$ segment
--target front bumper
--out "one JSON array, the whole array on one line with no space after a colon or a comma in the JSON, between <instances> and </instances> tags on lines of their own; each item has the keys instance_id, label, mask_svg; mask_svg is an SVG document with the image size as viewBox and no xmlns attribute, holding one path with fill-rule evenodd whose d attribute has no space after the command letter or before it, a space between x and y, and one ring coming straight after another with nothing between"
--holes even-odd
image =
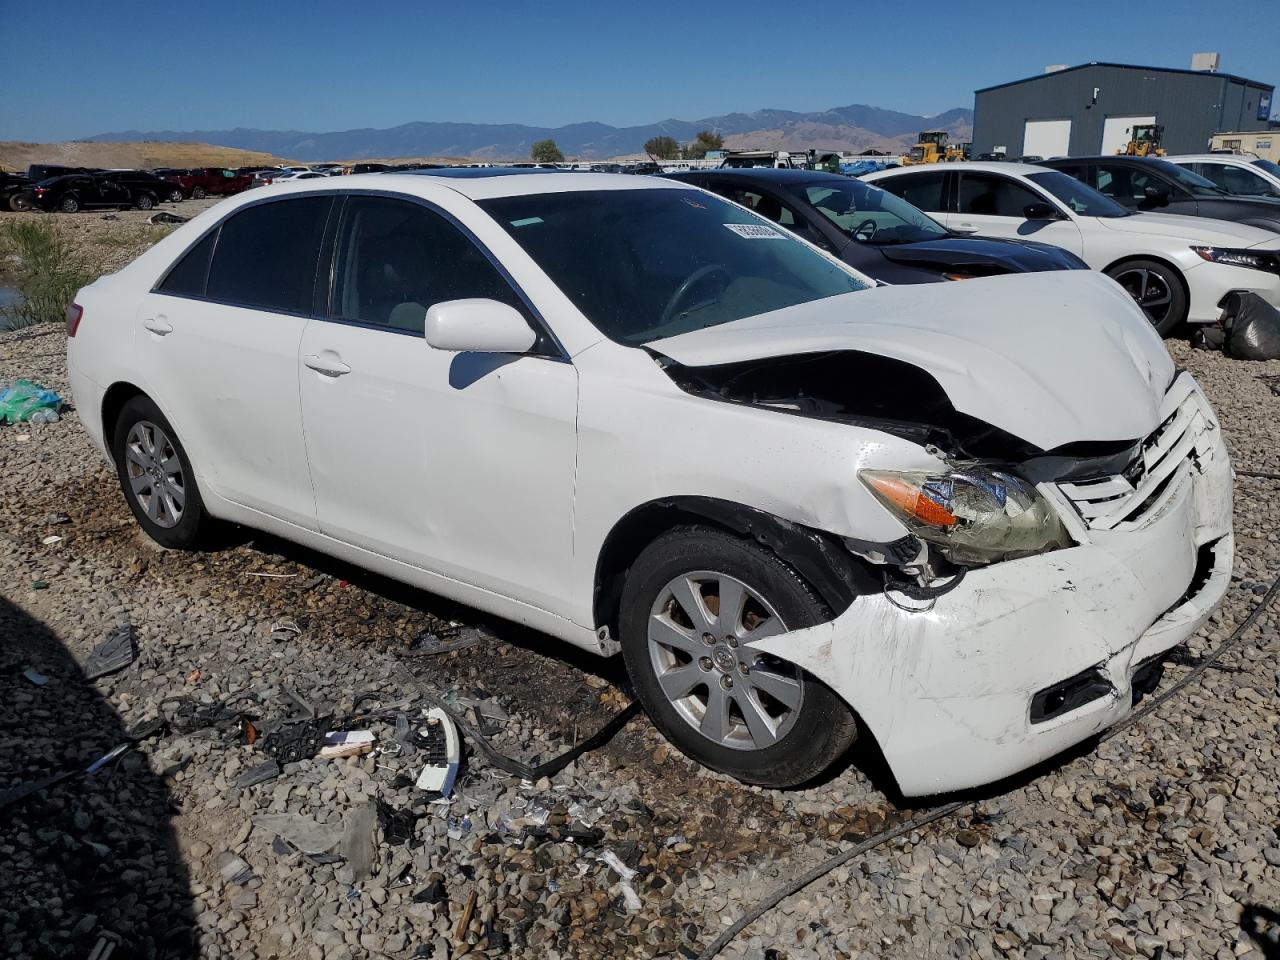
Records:
<instances>
[{"instance_id":1,"label":"front bumper","mask_svg":"<svg viewBox=\"0 0 1280 960\"><path fill-rule=\"evenodd\" d=\"M1234 290L1252 291L1274 306L1280 307L1280 276L1266 271L1213 263L1200 263L1188 271L1188 283L1190 294L1188 309L1188 323L1209 323L1216 322L1221 313L1220 303L1223 297Z\"/></svg>"},{"instance_id":2,"label":"front bumper","mask_svg":"<svg viewBox=\"0 0 1280 960\"><path fill-rule=\"evenodd\" d=\"M981 785L1017 773L1106 729L1133 709L1133 676L1150 660L1189 638L1219 605L1229 586L1233 554L1231 518L1232 473L1219 429L1211 413L1202 419L1191 418L1178 443L1168 443L1167 473L1152 496L1142 489L1140 514L1123 519L1074 517L1077 547L971 570L958 586L922 610L902 597L883 593L859 598L834 621L755 642L754 647L798 664L828 685L857 711L874 735L905 796L935 794ZM1031 717L1035 694L1092 669L1110 684L1109 693L1035 723ZM1209 409L1191 378L1184 374L1169 392L1178 411ZM1062 512L1074 510L1064 496L1058 496Z\"/></svg>"}]
</instances>

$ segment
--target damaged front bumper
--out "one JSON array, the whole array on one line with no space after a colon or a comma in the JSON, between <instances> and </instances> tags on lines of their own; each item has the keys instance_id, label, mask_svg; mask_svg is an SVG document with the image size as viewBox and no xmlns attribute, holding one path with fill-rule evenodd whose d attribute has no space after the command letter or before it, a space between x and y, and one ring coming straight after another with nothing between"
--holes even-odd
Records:
<instances>
[{"instance_id":1,"label":"damaged front bumper","mask_svg":"<svg viewBox=\"0 0 1280 960\"><path fill-rule=\"evenodd\" d=\"M857 711L877 740L904 795L934 794L990 783L1047 759L1109 727L1133 709L1135 678L1152 660L1192 636L1221 602L1229 586L1233 554L1231 468L1216 420L1192 378L1184 374L1170 389L1161 426L1147 442L1147 473L1123 496L1114 485L1103 493L1069 485L1041 487L1075 528L1078 546L971 570L955 588L924 605L890 592L860 598L831 622L757 641L752 647L798 664L828 685Z\"/></svg>"}]
</instances>

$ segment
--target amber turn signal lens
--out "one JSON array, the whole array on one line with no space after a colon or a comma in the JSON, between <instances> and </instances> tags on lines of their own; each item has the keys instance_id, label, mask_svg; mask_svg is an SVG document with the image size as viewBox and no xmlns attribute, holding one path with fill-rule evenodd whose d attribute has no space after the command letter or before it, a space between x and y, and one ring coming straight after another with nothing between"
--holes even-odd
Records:
<instances>
[{"instance_id":1,"label":"amber turn signal lens","mask_svg":"<svg viewBox=\"0 0 1280 960\"><path fill-rule=\"evenodd\" d=\"M950 510L928 497L916 486L903 477L867 474L866 481L886 500L921 522L932 526L943 527L954 526L957 522L957 518Z\"/></svg>"}]
</instances>

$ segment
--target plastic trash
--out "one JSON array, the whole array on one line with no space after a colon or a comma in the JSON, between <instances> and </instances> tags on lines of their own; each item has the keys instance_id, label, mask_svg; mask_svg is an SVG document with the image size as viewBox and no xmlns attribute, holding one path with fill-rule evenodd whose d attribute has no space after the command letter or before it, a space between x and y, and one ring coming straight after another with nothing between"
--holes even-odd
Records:
<instances>
[{"instance_id":1,"label":"plastic trash","mask_svg":"<svg viewBox=\"0 0 1280 960\"><path fill-rule=\"evenodd\" d=\"M446 797L452 792L460 760L460 742L457 730L450 718L444 711L437 707L427 711L426 724L419 729L418 747L425 754L426 762L415 784L420 790L437 792Z\"/></svg>"},{"instance_id":2,"label":"plastic trash","mask_svg":"<svg viewBox=\"0 0 1280 960\"><path fill-rule=\"evenodd\" d=\"M1280 359L1280 311L1253 292L1237 292L1228 295L1223 309L1222 322L1227 332L1224 350L1228 355L1238 359L1259 360Z\"/></svg>"},{"instance_id":3,"label":"plastic trash","mask_svg":"<svg viewBox=\"0 0 1280 960\"><path fill-rule=\"evenodd\" d=\"M113 629L107 636L91 653L85 663L84 673L86 680L92 680L124 668L133 662L139 656L132 626L126 624Z\"/></svg>"},{"instance_id":4,"label":"plastic trash","mask_svg":"<svg viewBox=\"0 0 1280 960\"><path fill-rule=\"evenodd\" d=\"M30 381L20 379L8 385L0 385L0 423L37 422L52 422L58 420L58 411L62 405L62 399L56 391L44 388Z\"/></svg>"}]
</instances>

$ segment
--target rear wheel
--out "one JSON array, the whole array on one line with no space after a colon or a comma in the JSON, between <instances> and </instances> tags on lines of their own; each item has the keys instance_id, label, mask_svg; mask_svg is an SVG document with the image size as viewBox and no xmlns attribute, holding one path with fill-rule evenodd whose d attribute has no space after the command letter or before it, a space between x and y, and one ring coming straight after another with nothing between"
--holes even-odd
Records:
<instances>
[{"instance_id":1,"label":"rear wheel","mask_svg":"<svg viewBox=\"0 0 1280 960\"><path fill-rule=\"evenodd\" d=\"M23 212L31 210L34 206L32 194L24 191L20 191L11 195L8 200L8 205L10 210L16 212Z\"/></svg>"},{"instance_id":2,"label":"rear wheel","mask_svg":"<svg viewBox=\"0 0 1280 960\"><path fill-rule=\"evenodd\" d=\"M1146 260L1133 260L1110 268L1106 273L1123 287L1143 311L1158 333L1165 337L1174 332L1185 320L1188 308L1187 297L1180 278L1174 269L1158 261Z\"/></svg>"},{"instance_id":3,"label":"rear wheel","mask_svg":"<svg viewBox=\"0 0 1280 960\"><path fill-rule=\"evenodd\" d=\"M145 210L149 210L153 208L155 204L155 200L153 196L147 192L138 196L135 202L138 209Z\"/></svg>"},{"instance_id":4,"label":"rear wheel","mask_svg":"<svg viewBox=\"0 0 1280 960\"><path fill-rule=\"evenodd\" d=\"M630 570L623 591L619 634L625 662L639 697L658 729L687 755L705 765L745 781L773 787L791 786L813 779L843 754L857 735L853 712L830 689L793 664L747 646L750 642L826 620L827 611L802 580L777 557L754 544L712 528L686 527L667 533L645 549Z\"/></svg>"},{"instance_id":5,"label":"rear wheel","mask_svg":"<svg viewBox=\"0 0 1280 960\"><path fill-rule=\"evenodd\" d=\"M72 213L79 211L80 205L78 199L73 195L65 195L57 206L61 212Z\"/></svg>"},{"instance_id":6,"label":"rear wheel","mask_svg":"<svg viewBox=\"0 0 1280 960\"><path fill-rule=\"evenodd\" d=\"M154 402L144 396L137 396L125 403L116 422L112 449L121 486L129 506L138 522L153 540L165 547L187 549L198 546L213 525L205 510L190 462L175 432Z\"/></svg>"},{"instance_id":7,"label":"rear wheel","mask_svg":"<svg viewBox=\"0 0 1280 960\"><path fill-rule=\"evenodd\" d=\"M201 186L195 186L192 191L192 199L204 199L207 195L206 189Z\"/></svg>"},{"instance_id":8,"label":"rear wheel","mask_svg":"<svg viewBox=\"0 0 1280 960\"><path fill-rule=\"evenodd\" d=\"M169 202L174 203L181 202L184 198L184 196L181 189L176 187L169 192L168 199Z\"/></svg>"}]
</instances>

